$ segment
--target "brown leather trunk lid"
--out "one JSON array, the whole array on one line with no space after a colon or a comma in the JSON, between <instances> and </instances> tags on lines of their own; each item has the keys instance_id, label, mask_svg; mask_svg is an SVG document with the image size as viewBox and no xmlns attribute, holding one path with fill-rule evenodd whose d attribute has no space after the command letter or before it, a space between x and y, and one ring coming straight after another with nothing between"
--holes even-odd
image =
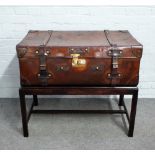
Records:
<instances>
[{"instance_id":1,"label":"brown leather trunk lid","mask_svg":"<svg viewBox=\"0 0 155 155\"><path fill-rule=\"evenodd\" d=\"M128 31L30 31L27 35L17 46L17 53L19 58L20 70L21 81L21 85L26 86L38 86L63 85L85 85L116 86L134 86L138 84L139 71L140 59L142 55L142 45L133 38ZM120 55L112 57L113 50L116 54ZM114 62L118 64L114 66ZM44 73L44 76L40 75ZM113 67L118 67L115 69ZM121 50L121 54L119 53Z\"/></svg>"}]
</instances>

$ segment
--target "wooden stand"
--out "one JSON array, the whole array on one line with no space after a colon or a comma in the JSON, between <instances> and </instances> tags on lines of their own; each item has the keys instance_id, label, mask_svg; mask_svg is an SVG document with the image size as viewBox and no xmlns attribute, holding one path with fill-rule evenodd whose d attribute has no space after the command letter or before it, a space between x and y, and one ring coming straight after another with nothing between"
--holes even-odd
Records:
<instances>
[{"instance_id":1,"label":"wooden stand","mask_svg":"<svg viewBox=\"0 0 155 155\"><path fill-rule=\"evenodd\" d=\"M136 87L88 87L23 87L19 89L19 92L20 100L22 119L23 129L23 133L24 137L28 137L28 122L32 113L63 113L67 112L90 113L95 113L118 114L126 114L127 119L129 124L128 136L133 138L134 127L135 121L136 111L138 96L138 88ZM37 106L38 104L38 100L37 95L120 95L119 101L118 105L123 107L124 110L33 110L33 106ZM130 116L124 102L124 95L132 95L131 109ZM29 112L27 114L26 106L25 95L33 95L33 102Z\"/></svg>"}]
</instances>

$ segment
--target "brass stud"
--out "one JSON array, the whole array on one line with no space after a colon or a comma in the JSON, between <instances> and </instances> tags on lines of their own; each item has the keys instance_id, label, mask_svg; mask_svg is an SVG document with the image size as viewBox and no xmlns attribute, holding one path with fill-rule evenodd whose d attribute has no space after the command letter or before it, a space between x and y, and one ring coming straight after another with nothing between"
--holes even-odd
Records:
<instances>
[{"instance_id":1,"label":"brass stud","mask_svg":"<svg viewBox=\"0 0 155 155\"><path fill-rule=\"evenodd\" d=\"M62 70L65 68L62 66L59 68Z\"/></svg>"},{"instance_id":2,"label":"brass stud","mask_svg":"<svg viewBox=\"0 0 155 155\"><path fill-rule=\"evenodd\" d=\"M96 70L99 70L99 67L97 65Z\"/></svg>"},{"instance_id":3,"label":"brass stud","mask_svg":"<svg viewBox=\"0 0 155 155\"><path fill-rule=\"evenodd\" d=\"M49 54L51 52L47 50L46 53Z\"/></svg>"}]
</instances>

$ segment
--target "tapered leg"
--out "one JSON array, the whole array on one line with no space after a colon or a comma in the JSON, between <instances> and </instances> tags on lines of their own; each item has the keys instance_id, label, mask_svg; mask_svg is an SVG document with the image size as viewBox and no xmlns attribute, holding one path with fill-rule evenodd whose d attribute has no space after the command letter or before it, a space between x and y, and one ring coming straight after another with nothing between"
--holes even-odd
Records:
<instances>
[{"instance_id":1,"label":"tapered leg","mask_svg":"<svg viewBox=\"0 0 155 155\"><path fill-rule=\"evenodd\" d=\"M23 132L24 137L28 137L28 126L27 117L27 113L25 99L25 95L22 91L22 89L20 89L19 92L20 100L21 112L22 118Z\"/></svg>"},{"instance_id":2,"label":"tapered leg","mask_svg":"<svg viewBox=\"0 0 155 155\"><path fill-rule=\"evenodd\" d=\"M123 106L124 99L124 95L120 95L119 102L119 106Z\"/></svg>"},{"instance_id":3,"label":"tapered leg","mask_svg":"<svg viewBox=\"0 0 155 155\"><path fill-rule=\"evenodd\" d=\"M131 111L130 115L129 128L128 135L129 137L133 137L134 128L135 122L136 111L138 98L138 90L133 94L132 98Z\"/></svg>"},{"instance_id":4,"label":"tapered leg","mask_svg":"<svg viewBox=\"0 0 155 155\"><path fill-rule=\"evenodd\" d=\"M33 102L34 106L38 106L38 100L37 95L33 95Z\"/></svg>"}]
</instances>

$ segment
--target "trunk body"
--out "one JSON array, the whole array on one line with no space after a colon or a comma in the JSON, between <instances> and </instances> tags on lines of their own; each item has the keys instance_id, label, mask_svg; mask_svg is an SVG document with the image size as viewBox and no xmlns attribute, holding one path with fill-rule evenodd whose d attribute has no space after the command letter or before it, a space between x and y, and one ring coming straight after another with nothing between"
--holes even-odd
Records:
<instances>
[{"instance_id":1,"label":"trunk body","mask_svg":"<svg viewBox=\"0 0 155 155\"><path fill-rule=\"evenodd\" d=\"M137 86L139 79L139 73L140 61L142 54L142 45L137 41L131 35L128 31L29 31L25 38L16 46L18 58L19 58L20 72L21 86L51 86L55 85L80 86Z\"/></svg>"}]
</instances>

